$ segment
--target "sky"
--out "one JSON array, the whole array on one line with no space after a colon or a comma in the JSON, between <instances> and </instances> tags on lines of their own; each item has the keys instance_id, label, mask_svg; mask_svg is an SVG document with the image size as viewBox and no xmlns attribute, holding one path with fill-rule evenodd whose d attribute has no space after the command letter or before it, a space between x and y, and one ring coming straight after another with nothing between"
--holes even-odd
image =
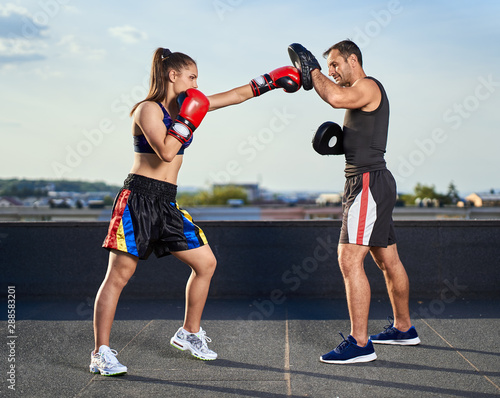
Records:
<instances>
[{"instance_id":1,"label":"sky","mask_svg":"<svg viewBox=\"0 0 500 398\"><path fill-rule=\"evenodd\" d=\"M399 193L411 193L416 184L434 185L437 192L445 193L452 181L461 195L500 188L499 174L500 122L500 1L429 0L339 1L184 0L178 1L15 0L0 3L0 178L93 180L121 186L133 162L130 108L146 96L153 53L159 46L188 54L198 63L198 89L207 95L230 90L276 68L291 64L286 47L298 41L315 54L326 74L328 69L322 53L336 42L349 38L361 47L365 72L381 81L388 94L391 110L386 162L397 181ZM342 124L345 111L326 104L313 90L288 93L278 89L239 104L208 113L185 154L178 186L208 189L214 183L256 183L274 192L293 191L341 192L344 184L344 157L320 155L312 149L311 140L316 129L326 120Z\"/></svg>"}]
</instances>

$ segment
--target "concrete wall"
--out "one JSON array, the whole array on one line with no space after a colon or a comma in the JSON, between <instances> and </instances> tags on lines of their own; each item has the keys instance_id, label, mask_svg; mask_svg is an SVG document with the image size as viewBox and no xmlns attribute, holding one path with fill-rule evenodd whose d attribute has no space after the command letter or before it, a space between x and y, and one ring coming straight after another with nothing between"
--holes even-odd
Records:
<instances>
[{"instance_id":1,"label":"concrete wall","mask_svg":"<svg viewBox=\"0 0 500 398\"><path fill-rule=\"evenodd\" d=\"M218 260L218 266L210 290L210 297L262 297L278 301L283 297L344 297L344 287L336 257L337 242L339 237L340 221L216 221L201 221L197 224L202 227ZM106 272L108 252L100 247L107 230L107 222L58 222L12 223L0 223L0 276L2 292L7 292L6 285L15 285L18 298L55 297L93 298ZM500 297L500 221L395 221L400 255L411 281L411 298L438 298L442 299ZM146 261L140 261L136 273L123 292L122 297L175 298L183 297L189 268L171 256L157 260L154 255ZM371 258L367 258L365 266L374 297L386 297L383 276Z\"/></svg>"}]
</instances>

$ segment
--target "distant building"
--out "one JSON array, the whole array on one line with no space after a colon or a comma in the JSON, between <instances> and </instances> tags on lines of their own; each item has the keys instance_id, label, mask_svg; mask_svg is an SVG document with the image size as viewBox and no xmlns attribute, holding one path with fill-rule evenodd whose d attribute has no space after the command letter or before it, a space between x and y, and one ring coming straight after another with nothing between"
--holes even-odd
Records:
<instances>
[{"instance_id":1,"label":"distant building","mask_svg":"<svg viewBox=\"0 0 500 398\"><path fill-rule=\"evenodd\" d=\"M316 200L316 204L319 205L323 206L332 205L340 205L342 202L342 195L337 193L323 193L318 196Z\"/></svg>"},{"instance_id":2,"label":"distant building","mask_svg":"<svg viewBox=\"0 0 500 398\"><path fill-rule=\"evenodd\" d=\"M6 197L0 197L0 207L1 207L22 206L23 204L18 198L5 196Z\"/></svg>"},{"instance_id":3,"label":"distant building","mask_svg":"<svg viewBox=\"0 0 500 398\"><path fill-rule=\"evenodd\" d=\"M465 198L467 202L472 203L476 207L485 207L500 206L500 193L472 193Z\"/></svg>"}]
</instances>

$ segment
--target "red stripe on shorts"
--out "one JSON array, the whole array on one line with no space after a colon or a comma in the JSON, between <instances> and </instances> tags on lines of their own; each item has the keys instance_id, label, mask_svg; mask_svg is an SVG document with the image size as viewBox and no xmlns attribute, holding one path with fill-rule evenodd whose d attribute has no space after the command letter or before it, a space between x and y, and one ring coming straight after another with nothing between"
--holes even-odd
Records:
<instances>
[{"instance_id":1,"label":"red stripe on shorts","mask_svg":"<svg viewBox=\"0 0 500 398\"><path fill-rule=\"evenodd\" d=\"M358 224L357 239L357 244L362 246L364 237L367 214L368 203L369 187L370 176L369 172L365 172L362 177L363 183L361 195L360 211Z\"/></svg>"},{"instance_id":2,"label":"red stripe on shorts","mask_svg":"<svg viewBox=\"0 0 500 398\"><path fill-rule=\"evenodd\" d=\"M131 192L130 190L122 190L122 191L117 199L112 216L109 227L107 236L103 245L104 247L113 248L117 249L117 241L116 234L122 220L123 213L125 209L127 204L128 198Z\"/></svg>"}]
</instances>

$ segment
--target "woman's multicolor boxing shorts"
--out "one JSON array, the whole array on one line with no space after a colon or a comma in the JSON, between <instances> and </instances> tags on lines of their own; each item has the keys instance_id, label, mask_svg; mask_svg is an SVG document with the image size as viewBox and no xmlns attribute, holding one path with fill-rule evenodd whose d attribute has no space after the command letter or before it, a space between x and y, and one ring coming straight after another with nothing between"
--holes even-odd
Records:
<instances>
[{"instance_id":1,"label":"woman's multicolor boxing shorts","mask_svg":"<svg viewBox=\"0 0 500 398\"><path fill-rule=\"evenodd\" d=\"M188 212L179 208L176 202L177 186L169 183L135 174L129 174L115 200L107 236L104 241L103 247L109 250L114 249L134 255L141 259L147 259L153 251L158 258L178 251L182 251L200 247L208 243L203 231L193 223L192 219Z\"/></svg>"},{"instance_id":2,"label":"woman's multicolor boxing shorts","mask_svg":"<svg viewBox=\"0 0 500 398\"><path fill-rule=\"evenodd\" d=\"M344 244L348 243L367 246L384 247L396 243L396 239L392 217L392 213L397 199L396 186L395 180L389 170L378 170L350 177L346 180L343 198L343 219L339 243Z\"/></svg>"}]
</instances>

